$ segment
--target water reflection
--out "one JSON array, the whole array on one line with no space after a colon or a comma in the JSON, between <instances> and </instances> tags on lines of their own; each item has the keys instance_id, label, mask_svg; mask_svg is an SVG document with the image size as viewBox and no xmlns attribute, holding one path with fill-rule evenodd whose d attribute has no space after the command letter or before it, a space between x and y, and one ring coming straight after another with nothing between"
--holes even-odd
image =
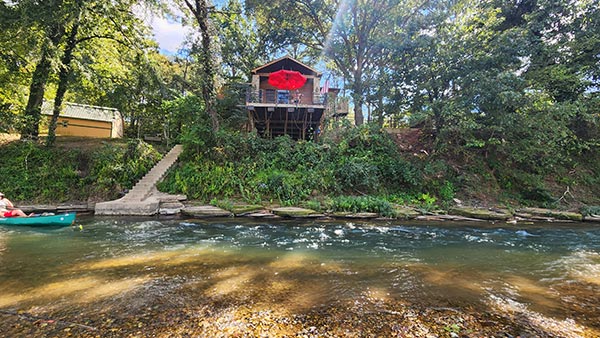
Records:
<instances>
[{"instance_id":1,"label":"water reflection","mask_svg":"<svg viewBox=\"0 0 600 338\"><path fill-rule=\"evenodd\" d=\"M374 224L351 222L243 222L238 221L101 219L82 220L83 231L72 228L44 229L22 228L0 228L0 291L0 309L69 316L100 311L110 320L133 314L157 321L153 325L169 326L163 314L173 312L178 315L194 313L208 327L251 330L239 316L243 314L266 325L265 316L271 318L270 333L309 327L320 328L320 318L329 318L328 335L339 331L353 315L371 317L360 324L380 335L405 330L414 334L420 330L447 332L453 323L416 325L419 316L449 319L449 313L460 312L462 321L472 319L471 330L485 330L485 323L492 322L515 334L529 330L562 336L598 333L600 318L597 309L600 304L600 229L584 225L533 226L520 228L487 225L467 226L458 224L430 225L403 223ZM219 312L230 319L227 323L214 321ZM383 326L379 321L393 316L392 324ZM11 329L0 324L0 333ZM344 309L342 316L335 309Z\"/></svg>"}]
</instances>

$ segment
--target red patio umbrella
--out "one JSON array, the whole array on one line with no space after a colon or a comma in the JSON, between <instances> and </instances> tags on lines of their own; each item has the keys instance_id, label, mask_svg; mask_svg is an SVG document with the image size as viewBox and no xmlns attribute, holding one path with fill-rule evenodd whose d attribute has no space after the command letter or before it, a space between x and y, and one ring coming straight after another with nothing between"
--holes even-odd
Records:
<instances>
[{"instance_id":1,"label":"red patio umbrella","mask_svg":"<svg viewBox=\"0 0 600 338\"><path fill-rule=\"evenodd\" d=\"M297 71L285 70L280 70L275 72L274 72L269 75L268 83L275 87L279 89L288 90L295 90L300 88L307 82L307 78Z\"/></svg>"}]
</instances>

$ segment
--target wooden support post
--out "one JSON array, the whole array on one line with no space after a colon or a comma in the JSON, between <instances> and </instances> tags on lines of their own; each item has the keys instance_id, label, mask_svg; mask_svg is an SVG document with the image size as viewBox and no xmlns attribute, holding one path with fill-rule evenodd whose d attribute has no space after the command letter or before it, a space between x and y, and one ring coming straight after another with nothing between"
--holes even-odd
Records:
<instances>
[{"instance_id":1,"label":"wooden support post","mask_svg":"<svg viewBox=\"0 0 600 338\"><path fill-rule=\"evenodd\" d=\"M287 109L286 110L285 122L284 127L284 134L287 135L288 119L288 117L289 113Z\"/></svg>"},{"instance_id":2,"label":"wooden support post","mask_svg":"<svg viewBox=\"0 0 600 338\"><path fill-rule=\"evenodd\" d=\"M307 109L307 113L310 114L309 117L308 125L312 126L312 119L314 112L313 113L309 113ZM314 139L314 131L313 129L313 135L309 136L311 139Z\"/></svg>"},{"instance_id":3,"label":"wooden support post","mask_svg":"<svg viewBox=\"0 0 600 338\"><path fill-rule=\"evenodd\" d=\"M249 109L248 111L248 122L249 120L248 126L248 130L246 131L251 132L254 128L254 115Z\"/></svg>"},{"instance_id":4,"label":"wooden support post","mask_svg":"<svg viewBox=\"0 0 600 338\"><path fill-rule=\"evenodd\" d=\"M307 114L308 114L307 110L304 110L304 117L302 133L302 139L305 140L306 140L306 136L307 120Z\"/></svg>"},{"instance_id":5,"label":"wooden support post","mask_svg":"<svg viewBox=\"0 0 600 338\"><path fill-rule=\"evenodd\" d=\"M271 137L272 139L271 135L272 137L272 132L270 128L270 119L266 119L266 131L268 134L270 139Z\"/></svg>"}]
</instances>

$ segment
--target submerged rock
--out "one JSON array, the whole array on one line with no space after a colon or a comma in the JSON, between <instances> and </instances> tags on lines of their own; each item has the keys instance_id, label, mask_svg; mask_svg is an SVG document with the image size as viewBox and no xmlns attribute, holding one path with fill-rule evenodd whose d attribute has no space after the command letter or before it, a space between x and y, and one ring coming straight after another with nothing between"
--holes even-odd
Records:
<instances>
[{"instance_id":1,"label":"submerged rock","mask_svg":"<svg viewBox=\"0 0 600 338\"><path fill-rule=\"evenodd\" d=\"M332 214L334 217L338 217L356 219L372 219L380 217L379 214L375 213L364 212L360 213L344 212L336 212Z\"/></svg>"},{"instance_id":2,"label":"submerged rock","mask_svg":"<svg viewBox=\"0 0 600 338\"><path fill-rule=\"evenodd\" d=\"M231 211L237 216L244 216L248 214L256 213L261 211L264 210L264 207L260 205L238 204L236 204L232 206Z\"/></svg>"},{"instance_id":3,"label":"submerged rock","mask_svg":"<svg viewBox=\"0 0 600 338\"><path fill-rule=\"evenodd\" d=\"M317 212L313 210L296 207L282 207L278 208L275 208L271 211L276 215L284 217L301 218L323 217L324 215Z\"/></svg>"},{"instance_id":4,"label":"submerged rock","mask_svg":"<svg viewBox=\"0 0 600 338\"><path fill-rule=\"evenodd\" d=\"M208 206L189 206L180 210L182 214L194 217L229 217L234 215L231 212L214 206L206 205Z\"/></svg>"}]
</instances>

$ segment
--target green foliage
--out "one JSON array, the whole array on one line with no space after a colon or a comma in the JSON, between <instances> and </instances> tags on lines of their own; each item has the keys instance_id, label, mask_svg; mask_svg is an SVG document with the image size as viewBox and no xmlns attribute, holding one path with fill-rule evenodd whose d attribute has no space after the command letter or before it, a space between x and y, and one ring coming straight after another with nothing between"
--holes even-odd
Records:
<instances>
[{"instance_id":1,"label":"green foliage","mask_svg":"<svg viewBox=\"0 0 600 338\"><path fill-rule=\"evenodd\" d=\"M314 200L307 200L309 201L305 201L302 205L302 207L313 210L319 212L323 210L324 206L321 202L322 201Z\"/></svg>"},{"instance_id":2,"label":"green foliage","mask_svg":"<svg viewBox=\"0 0 600 338\"><path fill-rule=\"evenodd\" d=\"M433 211L436 207L436 201L437 201L436 197L429 195L431 194L425 193L423 193L419 195L417 199L413 201L422 211L427 212Z\"/></svg>"},{"instance_id":3,"label":"green foliage","mask_svg":"<svg viewBox=\"0 0 600 338\"><path fill-rule=\"evenodd\" d=\"M380 187L380 183L379 179L380 173L377 166L364 160L357 158L350 158L335 170L335 177L341 191L358 192L369 192L378 190Z\"/></svg>"},{"instance_id":4,"label":"green foliage","mask_svg":"<svg viewBox=\"0 0 600 338\"><path fill-rule=\"evenodd\" d=\"M322 143L302 141L294 141L288 137L278 137L271 140L261 138L254 134L220 131L215 133L199 127L182 139L186 144L186 155L182 165L173 171L159 187L167 191L184 193L190 197L207 201L216 197L226 198L237 197L252 203L263 201L275 201L283 205L299 204L315 194L322 195L357 192L379 194L383 191L394 192L416 190L419 185L419 176L417 168L402 157L388 135L377 127L371 125L346 131L340 135L341 140L327 140ZM203 133L210 133L210 137Z\"/></svg>"},{"instance_id":5,"label":"green foliage","mask_svg":"<svg viewBox=\"0 0 600 338\"><path fill-rule=\"evenodd\" d=\"M92 154L90 163L89 174L84 178L84 182L90 186L90 194L98 197L113 198L117 196L118 192L132 188L135 183L140 179L161 159L161 155L149 145L143 141L135 140L130 140L125 147L120 147L113 144L106 144L96 152Z\"/></svg>"},{"instance_id":6,"label":"green foliage","mask_svg":"<svg viewBox=\"0 0 600 338\"><path fill-rule=\"evenodd\" d=\"M448 202L452 200L455 196L455 188L452 182L446 181L445 181L441 187L440 186L439 193L440 199L445 202Z\"/></svg>"},{"instance_id":7,"label":"green foliage","mask_svg":"<svg viewBox=\"0 0 600 338\"><path fill-rule=\"evenodd\" d=\"M247 82L252 70L262 64L262 58L267 54L265 50L267 45L259 41L258 33L255 28L252 16L247 16L240 0L229 0L222 10L227 14L221 15L216 15L214 19L219 28L217 33L220 39L222 56L222 63L221 71L224 77L229 81Z\"/></svg>"},{"instance_id":8,"label":"green foliage","mask_svg":"<svg viewBox=\"0 0 600 338\"><path fill-rule=\"evenodd\" d=\"M337 212L351 212L355 213L362 212L369 212L378 213L385 217L394 217L395 213L391 204L384 199L371 196L338 196L326 201L326 207L328 211Z\"/></svg>"},{"instance_id":9,"label":"green foliage","mask_svg":"<svg viewBox=\"0 0 600 338\"><path fill-rule=\"evenodd\" d=\"M214 133L211 128L208 115L204 111L204 105L201 99L195 95L187 95L162 102L161 110L168 116L167 123L168 133L181 142L186 144L188 152L184 156L191 152L195 154L202 148L215 145L214 137Z\"/></svg>"},{"instance_id":10,"label":"green foliage","mask_svg":"<svg viewBox=\"0 0 600 338\"><path fill-rule=\"evenodd\" d=\"M400 205L407 205L412 203L415 199L416 198L412 195L404 192L401 192L392 194L386 196L386 200L392 203Z\"/></svg>"},{"instance_id":11,"label":"green foliage","mask_svg":"<svg viewBox=\"0 0 600 338\"><path fill-rule=\"evenodd\" d=\"M42 202L46 201L59 202L70 200L76 200L86 196L79 190L82 186L80 179L80 171L78 158L80 154L71 151L67 152L44 148L32 142L12 142L14 143L0 147L0 155L3 159L3 163L0 167L0 175L4 177L1 191L15 201L21 201Z\"/></svg>"},{"instance_id":12,"label":"green foliage","mask_svg":"<svg viewBox=\"0 0 600 338\"><path fill-rule=\"evenodd\" d=\"M160 155L147 144L137 141L132 141L124 147L114 144L107 144L98 150L91 152L75 149L67 150L59 148L46 148L32 142L14 142L0 147L0 156L4 157L3 164L0 168L0 174L7 179L0 190L15 201L24 201L42 203L55 203L69 201L86 200L91 197L96 198L112 198L117 197L119 192L132 186L139 179L160 159Z\"/></svg>"},{"instance_id":13,"label":"green foliage","mask_svg":"<svg viewBox=\"0 0 600 338\"><path fill-rule=\"evenodd\" d=\"M178 191L193 199L197 199L205 201L209 201L215 197L223 197L227 198L232 196L238 191L237 178L239 171L234 164L230 162L222 164L217 164L211 161L193 163L185 163L171 174L159 186L160 189L165 189L169 191Z\"/></svg>"},{"instance_id":14,"label":"green foliage","mask_svg":"<svg viewBox=\"0 0 600 338\"><path fill-rule=\"evenodd\" d=\"M396 145L387 133L375 124L368 124L360 127L347 129L339 136L340 140L332 146L336 157L335 175L338 181L338 188L344 191L356 191L364 193L378 192L382 189L393 191L400 189L411 190L416 190L421 182L415 166L401 156Z\"/></svg>"},{"instance_id":15,"label":"green foliage","mask_svg":"<svg viewBox=\"0 0 600 338\"><path fill-rule=\"evenodd\" d=\"M271 170L261 172L256 176L255 183L261 195L271 196L278 199L282 205L296 205L310 195L310 183L304 181L302 176L297 173L286 171Z\"/></svg>"},{"instance_id":16,"label":"green foliage","mask_svg":"<svg viewBox=\"0 0 600 338\"><path fill-rule=\"evenodd\" d=\"M461 326L457 324L452 324L444 327L444 330L450 333L456 333L454 334L460 333L461 329Z\"/></svg>"},{"instance_id":17,"label":"green foliage","mask_svg":"<svg viewBox=\"0 0 600 338\"><path fill-rule=\"evenodd\" d=\"M229 211L233 210L233 204L230 200L224 199L219 199L213 198L210 202L211 205L218 207L225 210L229 210Z\"/></svg>"}]
</instances>

